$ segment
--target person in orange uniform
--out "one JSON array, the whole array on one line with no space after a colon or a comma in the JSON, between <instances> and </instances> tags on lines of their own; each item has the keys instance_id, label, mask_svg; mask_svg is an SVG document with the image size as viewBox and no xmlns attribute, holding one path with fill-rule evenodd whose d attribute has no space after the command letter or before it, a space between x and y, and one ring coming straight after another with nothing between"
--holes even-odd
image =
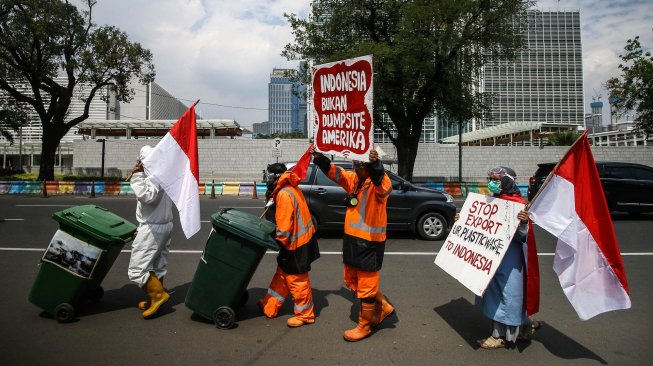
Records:
<instances>
[{"instance_id":1,"label":"person in orange uniform","mask_svg":"<svg viewBox=\"0 0 653 366\"><path fill-rule=\"evenodd\" d=\"M369 155L369 162L362 163L357 161L353 162L353 173L335 165L325 156L313 150L314 162L329 178L341 186L347 193L345 204L347 207L346 211L343 244L344 281L346 286L354 292L361 302L358 324L355 328L345 331L343 335L344 339L352 342L362 340L370 335L373 327L378 325L395 310L379 289L379 272L382 266L385 246L387 221L386 204L392 190L392 184L383 167L376 150L372 149Z\"/></svg>"},{"instance_id":2,"label":"person in orange uniform","mask_svg":"<svg viewBox=\"0 0 653 366\"><path fill-rule=\"evenodd\" d=\"M259 305L265 315L269 318L275 318L286 298L291 294L294 299L294 316L288 319L287 323L288 327L299 327L305 324L313 324L315 320L311 285L309 277L310 264L320 256L313 223L305 198L298 186L301 180L294 172L286 171L285 164L277 163L268 166L268 187L269 197L274 201L275 211L274 217L277 226L276 233L276 240L281 244L277 260L278 266L270 284L266 295L259 301Z\"/></svg>"}]
</instances>

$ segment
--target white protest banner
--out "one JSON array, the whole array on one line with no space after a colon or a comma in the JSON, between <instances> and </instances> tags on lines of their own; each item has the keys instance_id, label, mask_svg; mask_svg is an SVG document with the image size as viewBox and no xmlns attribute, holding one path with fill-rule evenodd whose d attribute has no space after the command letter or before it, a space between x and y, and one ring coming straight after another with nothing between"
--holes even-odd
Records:
<instances>
[{"instance_id":1,"label":"white protest banner","mask_svg":"<svg viewBox=\"0 0 653 366\"><path fill-rule=\"evenodd\" d=\"M500 264L515 233L519 224L517 213L525 208L523 204L470 192L460 212L460 217L454 224L435 260L435 264L455 278L476 295L481 297Z\"/></svg>"},{"instance_id":2,"label":"white protest banner","mask_svg":"<svg viewBox=\"0 0 653 366\"><path fill-rule=\"evenodd\" d=\"M312 112L314 128L315 146L317 151L327 154L331 154L357 160L367 161L369 153L373 145L373 122L372 118L373 104L373 82L372 55L355 58L314 66L312 70L312 79L313 95Z\"/></svg>"}]
</instances>

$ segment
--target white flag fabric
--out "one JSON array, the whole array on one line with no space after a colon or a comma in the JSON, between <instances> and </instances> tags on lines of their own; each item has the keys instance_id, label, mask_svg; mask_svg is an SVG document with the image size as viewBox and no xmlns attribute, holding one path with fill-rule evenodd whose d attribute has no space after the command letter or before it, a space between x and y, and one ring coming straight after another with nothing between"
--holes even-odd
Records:
<instances>
[{"instance_id":1,"label":"white flag fabric","mask_svg":"<svg viewBox=\"0 0 653 366\"><path fill-rule=\"evenodd\" d=\"M548 231L558 238L554 260L554 268L564 292L581 319L586 320L604 312L630 308L631 304L624 266L614 231L613 226L594 159L585 133L555 168L549 182L538 195L529 210L530 216L534 223Z\"/></svg>"},{"instance_id":2,"label":"white flag fabric","mask_svg":"<svg viewBox=\"0 0 653 366\"><path fill-rule=\"evenodd\" d=\"M196 123L194 104L184 114L142 162L145 168L153 181L161 186L174 203L178 210L182 228L187 239L192 236L200 230L199 176Z\"/></svg>"}]
</instances>

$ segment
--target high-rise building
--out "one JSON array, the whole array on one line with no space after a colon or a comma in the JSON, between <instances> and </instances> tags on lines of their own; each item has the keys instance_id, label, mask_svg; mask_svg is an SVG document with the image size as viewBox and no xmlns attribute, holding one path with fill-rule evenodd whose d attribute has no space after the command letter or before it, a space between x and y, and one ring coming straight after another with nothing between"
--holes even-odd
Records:
<instances>
[{"instance_id":1,"label":"high-rise building","mask_svg":"<svg viewBox=\"0 0 653 366\"><path fill-rule=\"evenodd\" d=\"M268 135L270 134L269 129L269 122L265 121L266 122L257 123L253 123L253 134L256 135Z\"/></svg>"},{"instance_id":2,"label":"high-rise building","mask_svg":"<svg viewBox=\"0 0 653 366\"><path fill-rule=\"evenodd\" d=\"M586 127L589 131L590 134L595 133L602 132L602 122L603 104L600 100L596 100L589 104L591 108L591 113L586 118Z\"/></svg>"},{"instance_id":3,"label":"high-rise building","mask_svg":"<svg viewBox=\"0 0 653 366\"><path fill-rule=\"evenodd\" d=\"M388 113L384 113L380 115L383 121L375 121L374 138L375 143L390 143L391 141L387 134L377 127L376 127L380 122L389 127L390 132L394 138L397 136L396 129L392 123ZM419 143L432 143L437 141L438 139L437 135L438 131L436 128L437 117L433 116L424 119L422 132Z\"/></svg>"},{"instance_id":4,"label":"high-rise building","mask_svg":"<svg viewBox=\"0 0 653 366\"><path fill-rule=\"evenodd\" d=\"M299 72L294 69L282 69L274 68L270 76L270 81L268 85L268 93L269 103L268 112L269 134L298 132L306 134L307 122L306 84L291 80Z\"/></svg>"},{"instance_id":5,"label":"high-rise building","mask_svg":"<svg viewBox=\"0 0 653 366\"><path fill-rule=\"evenodd\" d=\"M541 124L566 126L573 125L584 126L582 51L579 11L550 11L532 10L527 13L527 19L524 37L526 45L525 49L517 54L515 60L498 62L487 65L482 71L481 90L494 95L489 118L483 121L472 121L463 125L463 132L510 123ZM447 137L457 135L459 123L435 116L424 120L424 132L430 131L434 117L437 121L434 134L420 139L425 142L435 142ZM388 139L379 131L375 131L375 137L384 142Z\"/></svg>"},{"instance_id":6,"label":"high-rise building","mask_svg":"<svg viewBox=\"0 0 653 366\"><path fill-rule=\"evenodd\" d=\"M580 11L546 11L532 10L527 13L527 25L524 36L527 48L518 54L515 60L494 63L485 67L483 73L482 88L484 92L493 94L492 110L489 119L478 123L475 128L488 127L511 122L537 122L551 124L572 124L583 125L584 119L582 52L580 22Z\"/></svg>"},{"instance_id":7,"label":"high-rise building","mask_svg":"<svg viewBox=\"0 0 653 366\"><path fill-rule=\"evenodd\" d=\"M109 96L108 107L106 120L136 120L140 121L151 120L178 120L188 108L187 106L156 83L152 82L144 85L132 81L129 86L134 90L134 95L132 101L128 103L118 103L113 92Z\"/></svg>"}]
</instances>

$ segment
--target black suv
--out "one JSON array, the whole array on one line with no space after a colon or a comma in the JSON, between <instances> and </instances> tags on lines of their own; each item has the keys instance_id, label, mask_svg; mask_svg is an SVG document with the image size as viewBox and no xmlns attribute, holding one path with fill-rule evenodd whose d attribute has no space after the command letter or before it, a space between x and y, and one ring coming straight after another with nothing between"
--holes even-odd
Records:
<instances>
[{"instance_id":1,"label":"black suv","mask_svg":"<svg viewBox=\"0 0 653 366\"><path fill-rule=\"evenodd\" d=\"M622 211L634 213L649 212L653 212L653 168L642 164L615 162L597 162L596 164L607 202L610 211ZM545 163L538 164L538 168L533 176L529 179L528 194L528 199L532 200L535 195L548 175L554 167L556 163Z\"/></svg>"},{"instance_id":2,"label":"black suv","mask_svg":"<svg viewBox=\"0 0 653 366\"><path fill-rule=\"evenodd\" d=\"M387 230L409 230L426 240L443 240L447 234L453 223L456 210L452 196L441 191L416 186L391 172L387 170L386 171L392 183L393 190L387 202ZM311 162L309 166L306 179L300 183L299 187L303 192L316 225L325 229L343 229L346 208L344 204L345 192L341 187L324 175L325 174ZM351 162L341 162L337 161L332 163L351 171ZM288 163L288 168L292 167L295 163Z\"/></svg>"}]
</instances>

